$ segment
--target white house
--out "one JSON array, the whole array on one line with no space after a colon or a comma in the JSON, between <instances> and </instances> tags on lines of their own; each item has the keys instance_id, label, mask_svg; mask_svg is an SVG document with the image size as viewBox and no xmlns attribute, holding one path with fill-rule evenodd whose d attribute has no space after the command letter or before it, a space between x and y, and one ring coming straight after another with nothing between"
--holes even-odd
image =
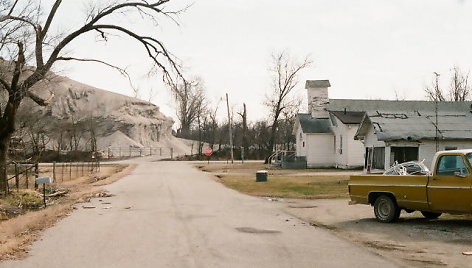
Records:
<instances>
[{"instance_id":1,"label":"white house","mask_svg":"<svg viewBox=\"0 0 472 268\"><path fill-rule=\"evenodd\" d=\"M308 109L309 113L302 113L298 115L298 119L294 128L294 133L296 137L296 156L306 157L306 165L310 168L324 168L328 167L351 168L356 168L364 166L364 149L362 143L354 139L355 134L364 114L357 106L351 104L356 100L330 100L328 97L329 80L307 80L306 86L308 97Z\"/></svg>"},{"instance_id":2,"label":"white house","mask_svg":"<svg viewBox=\"0 0 472 268\"><path fill-rule=\"evenodd\" d=\"M430 167L434 153L440 150L448 150L472 148L472 102L440 102L409 101L405 102L390 102L395 105L384 105L383 110L371 111L366 113L355 136L356 140L361 140L364 144L366 156L364 165L367 170L383 170L389 167L396 161L400 163L415 160L424 160L426 165Z\"/></svg>"}]
</instances>

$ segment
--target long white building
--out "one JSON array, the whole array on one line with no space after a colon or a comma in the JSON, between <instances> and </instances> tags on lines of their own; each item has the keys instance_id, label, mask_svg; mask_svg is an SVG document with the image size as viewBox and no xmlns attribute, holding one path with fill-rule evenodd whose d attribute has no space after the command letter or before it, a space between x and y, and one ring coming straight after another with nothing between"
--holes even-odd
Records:
<instances>
[{"instance_id":1,"label":"long white building","mask_svg":"<svg viewBox=\"0 0 472 268\"><path fill-rule=\"evenodd\" d=\"M438 131L439 135L436 142L435 112L436 108L435 102L425 101L398 101L376 100L328 99L328 89L331 85L328 80L308 80L306 84L308 99L308 113L299 114L294 130L296 137L296 156L306 157L306 167L311 168L321 168L334 167L347 169L354 168L363 168L367 170L383 170L392 165L395 161L400 162L424 159L428 166L432 156L436 150L455 149L472 148L472 102L442 102L438 104Z\"/></svg>"}]
</instances>

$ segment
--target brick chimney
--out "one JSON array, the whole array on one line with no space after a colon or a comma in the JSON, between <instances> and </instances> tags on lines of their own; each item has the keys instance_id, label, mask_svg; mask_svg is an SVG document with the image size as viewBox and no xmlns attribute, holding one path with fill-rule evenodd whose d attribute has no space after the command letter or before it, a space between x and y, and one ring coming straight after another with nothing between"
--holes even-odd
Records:
<instances>
[{"instance_id":1,"label":"brick chimney","mask_svg":"<svg viewBox=\"0 0 472 268\"><path fill-rule=\"evenodd\" d=\"M329 103L328 91L328 87L331 87L329 80L307 80L305 88L307 89L308 99L308 110L313 118L328 118L329 114L328 113L327 107Z\"/></svg>"}]
</instances>

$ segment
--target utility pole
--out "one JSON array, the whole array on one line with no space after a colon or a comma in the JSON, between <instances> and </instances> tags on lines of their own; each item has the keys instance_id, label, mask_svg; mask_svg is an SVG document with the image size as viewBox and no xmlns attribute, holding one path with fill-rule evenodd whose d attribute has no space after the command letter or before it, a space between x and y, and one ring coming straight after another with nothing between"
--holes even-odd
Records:
<instances>
[{"instance_id":1,"label":"utility pole","mask_svg":"<svg viewBox=\"0 0 472 268\"><path fill-rule=\"evenodd\" d=\"M230 149L231 157L231 162L233 165L234 161L233 146L232 129L232 124L231 119L229 106L228 93L226 93L227 109L228 116L229 132Z\"/></svg>"},{"instance_id":2,"label":"utility pole","mask_svg":"<svg viewBox=\"0 0 472 268\"><path fill-rule=\"evenodd\" d=\"M439 150L439 137L438 120L438 105L439 99L438 101L439 95L439 88L438 79L440 75L439 73L435 72L434 73L436 77L436 87L435 108L435 129L436 133L435 134L436 152L440 151Z\"/></svg>"}]
</instances>

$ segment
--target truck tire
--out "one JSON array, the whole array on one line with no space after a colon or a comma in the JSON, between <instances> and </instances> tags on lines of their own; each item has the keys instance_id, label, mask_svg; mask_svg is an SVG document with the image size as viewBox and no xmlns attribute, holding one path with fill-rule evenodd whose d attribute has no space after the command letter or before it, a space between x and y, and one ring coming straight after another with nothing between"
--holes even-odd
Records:
<instances>
[{"instance_id":1,"label":"truck tire","mask_svg":"<svg viewBox=\"0 0 472 268\"><path fill-rule=\"evenodd\" d=\"M398 206L393 198L387 195L381 195L375 200L374 205L374 213L377 220L378 221L384 223L388 223L397 221L399 218L401 210Z\"/></svg>"},{"instance_id":2,"label":"truck tire","mask_svg":"<svg viewBox=\"0 0 472 268\"><path fill-rule=\"evenodd\" d=\"M441 213L433 212L425 211L421 211L421 213L425 218L430 219L436 219L443 214Z\"/></svg>"}]
</instances>

